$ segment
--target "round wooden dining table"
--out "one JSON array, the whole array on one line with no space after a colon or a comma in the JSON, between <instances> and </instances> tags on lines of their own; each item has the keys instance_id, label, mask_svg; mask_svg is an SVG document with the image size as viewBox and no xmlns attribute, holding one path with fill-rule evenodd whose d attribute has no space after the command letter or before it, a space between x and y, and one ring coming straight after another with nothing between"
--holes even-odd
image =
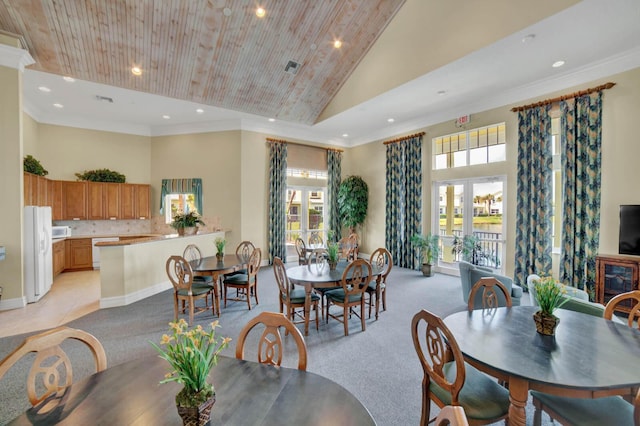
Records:
<instances>
[{"instance_id":1,"label":"round wooden dining table","mask_svg":"<svg viewBox=\"0 0 640 426\"><path fill-rule=\"evenodd\" d=\"M195 260L190 262L193 273L197 276L213 276L213 282L215 305L218 318L221 314L220 305L220 294L219 282L221 276L232 273L247 267L248 258L234 254L228 254L219 259L215 256L204 257L199 260Z\"/></svg>"},{"instance_id":2,"label":"round wooden dining table","mask_svg":"<svg viewBox=\"0 0 640 426\"><path fill-rule=\"evenodd\" d=\"M640 332L625 325L587 314L558 308L554 313L560 320L555 336L544 336L536 332L533 315L539 308L531 306L516 306L511 308L503 308L457 312L444 318L444 322L453 334L466 361L482 371L508 382L510 396L509 425L525 426L525 409L529 389L564 396L582 398L595 398L612 395L631 395L640 383L640 370L637 365L640 358Z\"/></svg>"},{"instance_id":3,"label":"round wooden dining table","mask_svg":"<svg viewBox=\"0 0 640 426\"><path fill-rule=\"evenodd\" d=\"M210 374L210 379L215 388L216 400L211 413L210 425L244 426L249 425L340 425L367 426L376 424L369 412L356 397L339 384L316 374L295 369L267 365L220 356L219 361ZM72 385L58 401L61 405L46 414L37 414L33 408L12 421L10 425L180 425L182 421L178 414L174 398L182 386L174 382L159 384L169 370L169 363L157 356L149 356L116 365Z\"/></svg>"}]
</instances>

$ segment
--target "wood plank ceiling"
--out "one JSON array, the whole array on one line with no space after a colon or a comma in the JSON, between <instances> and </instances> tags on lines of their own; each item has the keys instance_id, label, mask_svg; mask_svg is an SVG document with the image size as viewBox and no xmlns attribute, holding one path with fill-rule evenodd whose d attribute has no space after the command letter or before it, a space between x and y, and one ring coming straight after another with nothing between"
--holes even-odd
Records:
<instances>
[{"instance_id":1,"label":"wood plank ceiling","mask_svg":"<svg viewBox=\"0 0 640 426\"><path fill-rule=\"evenodd\" d=\"M406 0L265 0L260 4L267 11L264 18L256 17L256 0L0 0L0 29L23 36L29 51L36 62L30 69L68 76L84 80L305 124L313 123ZM284 72L289 60L300 63L297 74ZM136 64L144 73L138 78L129 71ZM333 48L335 38L344 42L340 49Z\"/></svg>"}]
</instances>

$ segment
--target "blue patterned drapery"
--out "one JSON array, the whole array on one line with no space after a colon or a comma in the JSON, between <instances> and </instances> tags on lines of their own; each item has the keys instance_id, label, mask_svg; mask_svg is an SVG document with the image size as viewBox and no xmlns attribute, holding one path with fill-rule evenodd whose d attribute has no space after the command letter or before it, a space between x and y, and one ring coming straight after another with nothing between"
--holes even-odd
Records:
<instances>
[{"instance_id":1,"label":"blue patterned drapery","mask_svg":"<svg viewBox=\"0 0 640 426\"><path fill-rule=\"evenodd\" d=\"M269 224L269 235L268 239L269 249L269 264L272 264L274 256L277 256L286 262L286 214L285 210L287 185L286 181L287 161L287 144L282 142L269 140L269 216L268 220Z\"/></svg>"},{"instance_id":2,"label":"blue patterned drapery","mask_svg":"<svg viewBox=\"0 0 640 426\"><path fill-rule=\"evenodd\" d=\"M338 204L337 201L339 188L341 181L341 164L342 154L340 151L329 149L327 152L327 162L328 182L327 182L329 214L329 231L338 237L341 233L341 223Z\"/></svg>"},{"instance_id":3,"label":"blue patterned drapery","mask_svg":"<svg viewBox=\"0 0 640 426\"><path fill-rule=\"evenodd\" d=\"M423 134L418 134L398 142L388 143L386 147L386 213L385 244L392 256L394 265L417 270L420 264L411 243L411 236L421 232L422 178L422 144Z\"/></svg>"},{"instance_id":4,"label":"blue patterned drapery","mask_svg":"<svg viewBox=\"0 0 640 426\"><path fill-rule=\"evenodd\" d=\"M563 205L562 254L559 277L561 282L582 289L586 285L588 290L593 291L595 282L595 259L599 245L601 168L601 152L602 92L597 92L592 94L570 99L560 102L561 116L562 163Z\"/></svg>"},{"instance_id":5,"label":"blue patterned drapery","mask_svg":"<svg viewBox=\"0 0 640 426\"><path fill-rule=\"evenodd\" d=\"M533 273L551 275L552 265L552 228L551 217L552 195L552 175L553 171L551 143L551 118L548 113L552 105L543 105L518 112L519 133L518 138L517 183L517 200L514 277L517 284L526 288L526 277Z\"/></svg>"},{"instance_id":6,"label":"blue patterned drapery","mask_svg":"<svg viewBox=\"0 0 640 426\"><path fill-rule=\"evenodd\" d=\"M160 215L164 214L164 207L166 195L173 194L194 194L194 203L198 213L203 216L202 201L202 178L192 178L190 179L163 179L161 185L160 208Z\"/></svg>"}]
</instances>

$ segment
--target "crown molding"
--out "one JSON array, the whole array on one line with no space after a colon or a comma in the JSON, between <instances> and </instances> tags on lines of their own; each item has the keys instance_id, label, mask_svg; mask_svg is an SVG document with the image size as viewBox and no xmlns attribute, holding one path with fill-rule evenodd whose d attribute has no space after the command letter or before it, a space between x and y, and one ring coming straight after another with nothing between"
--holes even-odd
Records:
<instances>
[{"instance_id":1,"label":"crown molding","mask_svg":"<svg viewBox=\"0 0 640 426\"><path fill-rule=\"evenodd\" d=\"M18 71L24 72L25 67L34 64L35 62L28 51L23 49L18 48L2 44L0 44L0 66L3 66L20 70Z\"/></svg>"}]
</instances>

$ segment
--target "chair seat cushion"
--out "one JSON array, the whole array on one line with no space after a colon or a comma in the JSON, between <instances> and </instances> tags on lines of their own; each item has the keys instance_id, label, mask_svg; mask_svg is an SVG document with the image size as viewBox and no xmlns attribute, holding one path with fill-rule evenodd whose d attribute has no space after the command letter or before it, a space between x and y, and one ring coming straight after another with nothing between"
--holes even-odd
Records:
<instances>
[{"instance_id":1,"label":"chair seat cushion","mask_svg":"<svg viewBox=\"0 0 640 426\"><path fill-rule=\"evenodd\" d=\"M208 287L204 287L194 286L192 284L191 292L193 296L197 296L208 293L208 292L212 291L212 288L207 286ZM181 296L188 296L188 290L186 289L181 289L176 293Z\"/></svg>"},{"instance_id":2,"label":"chair seat cushion","mask_svg":"<svg viewBox=\"0 0 640 426\"><path fill-rule=\"evenodd\" d=\"M535 391L531 391L532 396L540 401L554 411L561 415L572 424L584 426L615 425L619 426L634 425L633 414L634 406L618 396L590 399L562 397L543 393Z\"/></svg>"},{"instance_id":3,"label":"chair seat cushion","mask_svg":"<svg viewBox=\"0 0 640 426\"><path fill-rule=\"evenodd\" d=\"M343 288L340 288L325 292L325 297L335 302L341 303L345 303L345 293ZM362 293L356 293L358 294L353 294L349 296L349 303L352 303L360 301L362 297Z\"/></svg>"},{"instance_id":4,"label":"chair seat cushion","mask_svg":"<svg viewBox=\"0 0 640 426\"><path fill-rule=\"evenodd\" d=\"M465 362L465 373L466 373L464 385L459 394L459 401L469 419L496 419L508 413L510 403L508 390L498 384L496 380L479 371ZM442 401L447 405L452 405L451 394L444 390L432 381L430 382L430 390ZM449 362L443 368L444 374L448 381L452 382L455 380L456 368L455 362Z\"/></svg>"},{"instance_id":5,"label":"chair seat cushion","mask_svg":"<svg viewBox=\"0 0 640 426\"><path fill-rule=\"evenodd\" d=\"M304 288L294 288L290 293L290 297L291 303L296 304L304 304L306 295ZM315 302L320 300L320 296L312 292L311 295L311 302ZM283 301L285 298L283 294Z\"/></svg>"},{"instance_id":6,"label":"chair seat cushion","mask_svg":"<svg viewBox=\"0 0 640 426\"><path fill-rule=\"evenodd\" d=\"M212 285L213 281L213 277L211 276L194 276L193 279L194 284L199 283L205 283L209 285Z\"/></svg>"},{"instance_id":7,"label":"chair seat cushion","mask_svg":"<svg viewBox=\"0 0 640 426\"><path fill-rule=\"evenodd\" d=\"M225 277L224 282L225 284L229 284L233 285L235 284L239 285L248 283L249 278L250 277L246 274L239 273L234 275ZM255 277L251 277L251 281L253 284Z\"/></svg>"}]
</instances>

